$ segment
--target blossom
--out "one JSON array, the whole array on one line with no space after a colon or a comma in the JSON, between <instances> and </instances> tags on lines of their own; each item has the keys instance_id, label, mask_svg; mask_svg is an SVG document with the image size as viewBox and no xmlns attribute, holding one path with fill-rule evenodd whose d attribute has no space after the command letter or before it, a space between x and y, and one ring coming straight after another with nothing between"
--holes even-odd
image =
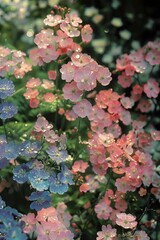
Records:
<instances>
[{"instance_id":1,"label":"blossom","mask_svg":"<svg viewBox=\"0 0 160 240\"><path fill-rule=\"evenodd\" d=\"M59 149L58 147L51 145L46 151L51 159L53 160L58 164L62 162L65 162L66 161L68 157L68 153L67 150L63 149Z\"/></svg>"},{"instance_id":2,"label":"blossom","mask_svg":"<svg viewBox=\"0 0 160 240\"><path fill-rule=\"evenodd\" d=\"M130 87L132 83L132 80L130 76L127 76L123 71L122 75L119 75L118 78L118 83L124 88Z\"/></svg>"},{"instance_id":3,"label":"blossom","mask_svg":"<svg viewBox=\"0 0 160 240\"><path fill-rule=\"evenodd\" d=\"M144 83L144 92L146 93L147 97L152 98L150 97L156 98L158 97L159 91L160 91L158 81L157 83L155 79L149 79L145 85Z\"/></svg>"},{"instance_id":4,"label":"blossom","mask_svg":"<svg viewBox=\"0 0 160 240\"><path fill-rule=\"evenodd\" d=\"M12 102L11 102L4 102L0 104L0 118L4 120L10 118L12 118L16 113L17 115L18 109Z\"/></svg>"},{"instance_id":5,"label":"blossom","mask_svg":"<svg viewBox=\"0 0 160 240\"><path fill-rule=\"evenodd\" d=\"M81 97L83 92L78 88L76 83L73 81L70 83L68 83L64 85L63 90L63 95L65 99L68 99L72 101L72 102L76 102L80 100L80 96Z\"/></svg>"},{"instance_id":6,"label":"blossom","mask_svg":"<svg viewBox=\"0 0 160 240\"><path fill-rule=\"evenodd\" d=\"M96 75L97 79L98 83L99 82L104 86L110 85L108 84L110 83L112 79L111 77L111 73L107 67L104 67L100 66Z\"/></svg>"},{"instance_id":7,"label":"blossom","mask_svg":"<svg viewBox=\"0 0 160 240\"><path fill-rule=\"evenodd\" d=\"M93 30L92 29L89 24L85 24L87 25L83 26L82 30L81 28L81 33L82 41L86 43L89 43L91 41L92 37Z\"/></svg>"},{"instance_id":8,"label":"blossom","mask_svg":"<svg viewBox=\"0 0 160 240\"><path fill-rule=\"evenodd\" d=\"M134 215L123 213L117 213L117 215L116 224L126 229L132 228L131 229L136 227L137 225L136 217L132 216Z\"/></svg>"},{"instance_id":9,"label":"blossom","mask_svg":"<svg viewBox=\"0 0 160 240\"><path fill-rule=\"evenodd\" d=\"M1 99L5 99L6 97L10 96L15 92L15 88L13 83L12 81L7 79L8 78L0 78L0 97Z\"/></svg>"},{"instance_id":10,"label":"blossom","mask_svg":"<svg viewBox=\"0 0 160 240\"><path fill-rule=\"evenodd\" d=\"M45 132L51 129L52 129L53 125L48 122L45 117L41 116L39 116L34 126L34 130L37 132Z\"/></svg>"},{"instance_id":11,"label":"blossom","mask_svg":"<svg viewBox=\"0 0 160 240\"><path fill-rule=\"evenodd\" d=\"M51 197L49 192L47 191L44 191L40 192L32 192L28 199L31 201L34 201L30 204L30 208L33 209L35 209L37 211L41 210L42 208L46 208L50 207L51 203Z\"/></svg>"},{"instance_id":12,"label":"blossom","mask_svg":"<svg viewBox=\"0 0 160 240\"><path fill-rule=\"evenodd\" d=\"M117 231L114 227L113 229L110 224L106 225L108 226L102 225L102 231L97 232L98 238L97 236L96 240L113 240L117 233Z\"/></svg>"},{"instance_id":13,"label":"blossom","mask_svg":"<svg viewBox=\"0 0 160 240\"><path fill-rule=\"evenodd\" d=\"M44 24L48 26L54 27L61 23L62 21L62 16L57 14L58 15L48 14L46 18L44 20Z\"/></svg>"},{"instance_id":14,"label":"blossom","mask_svg":"<svg viewBox=\"0 0 160 240\"><path fill-rule=\"evenodd\" d=\"M84 173L85 171L88 167L89 166L88 163L83 161L84 160L80 160L75 162L74 163L72 166L72 170L74 174L78 172L80 172Z\"/></svg>"},{"instance_id":15,"label":"blossom","mask_svg":"<svg viewBox=\"0 0 160 240\"><path fill-rule=\"evenodd\" d=\"M91 103L86 99L81 99L83 100L77 103L73 106L73 110L78 116L82 118L86 117L90 114L92 107Z\"/></svg>"},{"instance_id":16,"label":"blossom","mask_svg":"<svg viewBox=\"0 0 160 240\"><path fill-rule=\"evenodd\" d=\"M43 169L32 169L28 174L28 178L30 182L32 187L36 189L38 191L40 191L47 190L49 186L48 180L49 178L49 174Z\"/></svg>"}]
</instances>

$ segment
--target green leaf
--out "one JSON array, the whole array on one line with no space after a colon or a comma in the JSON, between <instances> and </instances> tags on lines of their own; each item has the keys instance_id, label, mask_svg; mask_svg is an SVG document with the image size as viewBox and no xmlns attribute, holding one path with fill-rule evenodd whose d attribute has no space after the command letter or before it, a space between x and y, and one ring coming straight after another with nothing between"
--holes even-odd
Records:
<instances>
[{"instance_id":1,"label":"green leaf","mask_svg":"<svg viewBox=\"0 0 160 240\"><path fill-rule=\"evenodd\" d=\"M30 137L30 134L33 128L33 123L14 122L10 122L5 124L5 129L4 126L0 126L0 134L6 134L8 139L10 140L19 141L17 142L21 141L25 140L25 139Z\"/></svg>"}]
</instances>

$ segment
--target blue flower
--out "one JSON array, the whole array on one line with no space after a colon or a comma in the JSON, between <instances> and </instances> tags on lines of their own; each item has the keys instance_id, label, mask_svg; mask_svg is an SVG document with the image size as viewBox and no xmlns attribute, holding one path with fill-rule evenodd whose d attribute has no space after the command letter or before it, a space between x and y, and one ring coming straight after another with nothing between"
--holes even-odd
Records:
<instances>
[{"instance_id":1,"label":"blue flower","mask_svg":"<svg viewBox=\"0 0 160 240\"><path fill-rule=\"evenodd\" d=\"M18 157L19 153L19 146L14 142L10 142L6 144L5 145L5 158L7 158L9 160L16 159Z\"/></svg>"},{"instance_id":2,"label":"blue flower","mask_svg":"<svg viewBox=\"0 0 160 240\"><path fill-rule=\"evenodd\" d=\"M28 172L29 168L26 164L22 164L17 166L13 169L13 176L14 174L13 179L14 180L19 183L21 184L26 182L27 180L28 182Z\"/></svg>"},{"instance_id":3,"label":"blue flower","mask_svg":"<svg viewBox=\"0 0 160 240\"><path fill-rule=\"evenodd\" d=\"M66 192L67 192L68 188L68 185L61 182L59 174L56 176L57 175L53 172L50 177L49 180L49 189L51 193L55 193L62 194Z\"/></svg>"},{"instance_id":4,"label":"blue flower","mask_svg":"<svg viewBox=\"0 0 160 240\"><path fill-rule=\"evenodd\" d=\"M10 118L12 118L18 111L17 107L12 103L10 102L2 102L4 103L0 104L0 118L4 120Z\"/></svg>"},{"instance_id":5,"label":"blue flower","mask_svg":"<svg viewBox=\"0 0 160 240\"><path fill-rule=\"evenodd\" d=\"M1 99L5 99L6 97L10 96L15 92L15 88L13 83L12 81L7 79L8 78L1 79L0 77L0 97Z\"/></svg>"},{"instance_id":6,"label":"blue flower","mask_svg":"<svg viewBox=\"0 0 160 240\"><path fill-rule=\"evenodd\" d=\"M60 181L63 183L71 185L73 184L73 179L72 181L73 177L73 176L71 172L67 167L67 165L66 167L63 163L61 173L58 174Z\"/></svg>"},{"instance_id":7,"label":"blue flower","mask_svg":"<svg viewBox=\"0 0 160 240\"><path fill-rule=\"evenodd\" d=\"M56 146L51 145L47 151L46 149L46 151L51 159L52 159L58 164L62 162L65 162L68 156L68 152L64 149L59 150Z\"/></svg>"},{"instance_id":8,"label":"blue flower","mask_svg":"<svg viewBox=\"0 0 160 240\"><path fill-rule=\"evenodd\" d=\"M32 187L36 189L38 191L40 191L47 190L49 186L48 177L49 179L49 174L43 169L32 169L28 174L28 178L30 182Z\"/></svg>"},{"instance_id":9,"label":"blue flower","mask_svg":"<svg viewBox=\"0 0 160 240\"><path fill-rule=\"evenodd\" d=\"M47 208L51 206L51 201L52 199L50 195L49 191L45 191L41 192L32 192L30 196L29 195L29 200L31 201L35 201L31 203L30 207L31 209L35 209L37 211L41 210L43 208Z\"/></svg>"},{"instance_id":10,"label":"blue flower","mask_svg":"<svg viewBox=\"0 0 160 240\"><path fill-rule=\"evenodd\" d=\"M20 154L21 156L25 156L29 158L33 158L37 156L38 151L40 150L41 146L39 142L32 142L28 140L27 140L21 144L20 150Z\"/></svg>"},{"instance_id":11,"label":"blue flower","mask_svg":"<svg viewBox=\"0 0 160 240\"><path fill-rule=\"evenodd\" d=\"M27 234L22 233L22 231L19 227L16 227L12 228L8 231L6 236L6 240L27 240L28 239L26 235Z\"/></svg>"}]
</instances>

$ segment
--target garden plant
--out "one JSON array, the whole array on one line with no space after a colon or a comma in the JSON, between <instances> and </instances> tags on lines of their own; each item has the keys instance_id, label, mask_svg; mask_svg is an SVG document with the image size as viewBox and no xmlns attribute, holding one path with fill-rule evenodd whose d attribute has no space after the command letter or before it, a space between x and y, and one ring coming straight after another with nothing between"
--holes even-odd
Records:
<instances>
[{"instance_id":1,"label":"garden plant","mask_svg":"<svg viewBox=\"0 0 160 240\"><path fill-rule=\"evenodd\" d=\"M160 182L159 153L160 129L159 125L160 101L160 41L149 41L141 47L121 54L117 56L114 65L99 62L88 46L93 42L94 31L91 25L84 22L76 10L55 5L42 21L44 26L35 34L32 48L27 52L4 45L0 45L0 194L0 240L102 240L146 240L151 239L156 240L160 238L159 224L160 216Z\"/></svg>"}]
</instances>

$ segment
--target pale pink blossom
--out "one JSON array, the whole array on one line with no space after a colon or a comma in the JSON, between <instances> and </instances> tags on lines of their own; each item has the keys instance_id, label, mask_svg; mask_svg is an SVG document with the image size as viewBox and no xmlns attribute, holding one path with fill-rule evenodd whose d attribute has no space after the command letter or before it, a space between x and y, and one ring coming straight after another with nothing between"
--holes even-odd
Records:
<instances>
[{"instance_id":1,"label":"pale pink blossom","mask_svg":"<svg viewBox=\"0 0 160 240\"><path fill-rule=\"evenodd\" d=\"M134 215L123 213L117 213L117 215L116 224L126 229L132 229L136 227L137 225L136 217L132 216Z\"/></svg>"}]
</instances>

